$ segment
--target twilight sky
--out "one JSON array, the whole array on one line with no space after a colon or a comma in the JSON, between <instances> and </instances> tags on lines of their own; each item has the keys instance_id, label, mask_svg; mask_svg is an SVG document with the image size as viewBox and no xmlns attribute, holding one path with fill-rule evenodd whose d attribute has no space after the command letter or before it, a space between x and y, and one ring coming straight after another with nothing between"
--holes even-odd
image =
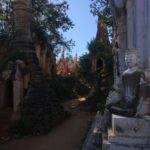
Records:
<instances>
[{"instance_id":1,"label":"twilight sky","mask_svg":"<svg viewBox=\"0 0 150 150\"><path fill-rule=\"evenodd\" d=\"M90 6L89 8L90 2L90 0L67 0L69 7L68 14L71 19L75 25L73 29L71 29L66 33L64 34L67 39L68 39L72 38L75 42L75 47L73 47L72 52L73 57L74 56L77 50L78 56L79 56L83 55L86 51L87 53L87 42L88 42L93 38L96 36L97 24L96 26L97 18L93 16L90 12Z\"/></svg>"}]
</instances>

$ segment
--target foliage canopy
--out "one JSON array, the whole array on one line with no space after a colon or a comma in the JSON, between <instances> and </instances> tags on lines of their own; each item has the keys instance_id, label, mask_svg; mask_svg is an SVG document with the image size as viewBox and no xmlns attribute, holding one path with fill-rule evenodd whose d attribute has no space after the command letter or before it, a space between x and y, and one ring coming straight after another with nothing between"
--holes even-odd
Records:
<instances>
[{"instance_id":1,"label":"foliage canopy","mask_svg":"<svg viewBox=\"0 0 150 150\"><path fill-rule=\"evenodd\" d=\"M74 25L70 19L67 14L67 11L69 7L66 1L61 2L57 3L50 2L47 0L32 0L33 10L33 16L32 27L31 25L32 32L35 32L41 36L41 41L42 40L46 42L50 41L50 42L54 49L58 52L58 49L62 46L68 49L72 46L74 45L74 42L72 40L68 40L63 36L62 32L65 32L71 28L73 28ZM6 33L11 33L11 35L13 34L14 30L14 20L13 13L14 9L13 8L14 4L14 0L1 0L0 9L0 33L2 34L8 32ZM42 39L42 37L43 37L45 38Z\"/></svg>"},{"instance_id":2,"label":"foliage canopy","mask_svg":"<svg viewBox=\"0 0 150 150\"><path fill-rule=\"evenodd\" d=\"M91 7L91 12L94 16L98 16L102 18L103 18L103 23L107 25L107 27L112 27L112 15L110 7L109 0L91 0L90 9Z\"/></svg>"}]
</instances>

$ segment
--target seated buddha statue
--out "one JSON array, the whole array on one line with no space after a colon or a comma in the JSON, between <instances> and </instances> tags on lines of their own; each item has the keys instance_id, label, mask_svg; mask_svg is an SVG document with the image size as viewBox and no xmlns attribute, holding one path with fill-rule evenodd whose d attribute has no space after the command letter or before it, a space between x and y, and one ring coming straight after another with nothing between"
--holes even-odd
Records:
<instances>
[{"instance_id":1,"label":"seated buddha statue","mask_svg":"<svg viewBox=\"0 0 150 150\"><path fill-rule=\"evenodd\" d=\"M133 49L130 49L126 51L125 57L125 61L127 68L122 74L122 82L121 93L119 93L117 94L119 95L114 97L119 99L114 101L114 100L111 100L114 102L109 103L109 105L107 105L108 102L106 102L106 106L111 111L116 114L126 116L134 116L136 112L136 109L138 104L139 98L138 99L140 78L141 73L138 68L137 65L137 50ZM108 96L108 99L115 99Z\"/></svg>"}]
</instances>

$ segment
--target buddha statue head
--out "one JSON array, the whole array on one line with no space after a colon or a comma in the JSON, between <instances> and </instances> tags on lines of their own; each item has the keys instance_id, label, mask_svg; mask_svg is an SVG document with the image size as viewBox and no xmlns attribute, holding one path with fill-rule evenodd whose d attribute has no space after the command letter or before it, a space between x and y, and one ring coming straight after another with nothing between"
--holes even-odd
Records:
<instances>
[{"instance_id":1,"label":"buddha statue head","mask_svg":"<svg viewBox=\"0 0 150 150\"><path fill-rule=\"evenodd\" d=\"M125 62L128 68L133 68L137 66L138 58L138 53L136 49L129 49L126 51L125 58Z\"/></svg>"}]
</instances>

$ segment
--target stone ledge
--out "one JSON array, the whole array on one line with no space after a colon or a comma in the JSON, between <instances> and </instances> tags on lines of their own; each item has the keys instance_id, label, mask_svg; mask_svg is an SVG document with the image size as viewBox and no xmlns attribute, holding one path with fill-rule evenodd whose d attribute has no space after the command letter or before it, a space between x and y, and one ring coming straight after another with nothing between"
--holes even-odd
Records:
<instances>
[{"instance_id":1,"label":"stone ledge","mask_svg":"<svg viewBox=\"0 0 150 150\"><path fill-rule=\"evenodd\" d=\"M150 147L147 147L143 145L143 146L134 145L134 146L123 145L119 145L118 143L118 145L113 143L114 144L103 145L103 146L102 150L150 150Z\"/></svg>"},{"instance_id":2,"label":"stone ledge","mask_svg":"<svg viewBox=\"0 0 150 150\"><path fill-rule=\"evenodd\" d=\"M125 117L114 115L112 115L112 131L113 135L114 135L118 137L119 136L127 137L138 138L150 138L150 129L149 131L150 125L150 121L147 121L143 119L137 118Z\"/></svg>"},{"instance_id":3,"label":"stone ledge","mask_svg":"<svg viewBox=\"0 0 150 150\"><path fill-rule=\"evenodd\" d=\"M150 137L149 139L147 138L138 138L124 137L112 137L110 135L108 139L110 143L113 143L123 145L121 144L128 145L145 145L149 147L150 149Z\"/></svg>"},{"instance_id":4,"label":"stone ledge","mask_svg":"<svg viewBox=\"0 0 150 150\"><path fill-rule=\"evenodd\" d=\"M109 137L109 140L104 142L103 140L103 143L102 150L150 150L150 139L137 138L121 137Z\"/></svg>"}]
</instances>

